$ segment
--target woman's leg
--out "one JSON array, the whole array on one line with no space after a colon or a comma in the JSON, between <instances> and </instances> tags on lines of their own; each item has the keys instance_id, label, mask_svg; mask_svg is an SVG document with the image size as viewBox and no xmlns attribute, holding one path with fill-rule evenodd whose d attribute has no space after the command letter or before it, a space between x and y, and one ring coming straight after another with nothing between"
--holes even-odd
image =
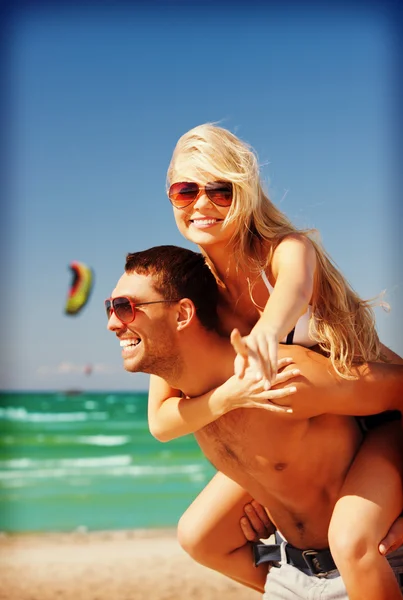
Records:
<instances>
[{"instance_id":1,"label":"woman's leg","mask_svg":"<svg viewBox=\"0 0 403 600\"><path fill-rule=\"evenodd\" d=\"M334 510L329 530L329 545L347 589L350 600L403 600L396 579L386 559L379 553L379 544L401 511L403 503L402 484L403 461L402 432L400 422L380 426L368 433L348 473L339 499Z\"/></svg>"},{"instance_id":2,"label":"woman's leg","mask_svg":"<svg viewBox=\"0 0 403 600\"><path fill-rule=\"evenodd\" d=\"M263 592L267 573L267 565L254 566L251 545L245 538L239 522L244 515L244 506L252 501L251 497L244 489L221 473L218 472L182 516L178 524L178 540L184 550L195 560L203 565L219 572L259 592Z\"/></svg>"}]
</instances>

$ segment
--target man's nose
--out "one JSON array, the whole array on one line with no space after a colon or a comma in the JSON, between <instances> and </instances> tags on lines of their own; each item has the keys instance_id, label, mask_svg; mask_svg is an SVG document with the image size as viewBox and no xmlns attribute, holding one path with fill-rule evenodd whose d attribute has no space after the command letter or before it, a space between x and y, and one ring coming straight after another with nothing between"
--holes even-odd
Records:
<instances>
[{"instance_id":1,"label":"man's nose","mask_svg":"<svg viewBox=\"0 0 403 600\"><path fill-rule=\"evenodd\" d=\"M111 331L116 331L121 329L125 327L122 323L116 316L114 311L112 310L109 317L107 324L107 329Z\"/></svg>"}]
</instances>

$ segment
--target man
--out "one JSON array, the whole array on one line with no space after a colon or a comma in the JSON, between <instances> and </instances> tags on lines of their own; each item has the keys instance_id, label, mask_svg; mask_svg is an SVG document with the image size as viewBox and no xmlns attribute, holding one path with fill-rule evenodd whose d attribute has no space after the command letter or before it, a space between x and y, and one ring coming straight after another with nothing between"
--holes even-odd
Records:
<instances>
[{"instance_id":1,"label":"man","mask_svg":"<svg viewBox=\"0 0 403 600\"><path fill-rule=\"evenodd\" d=\"M359 367L366 376L354 381L340 380L330 369L326 358L309 350L295 346L287 346L286 350L280 348L280 356L292 356L302 373L297 385L299 399L292 416L247 409L234 410L196 432L195 436L204 454L219 471L239 485L268 510L271 519L295 548L306 548L292 557L297 575L305 575L299 564L310 565L312 573L323 575L319 586L328 585L330 598L345 598L344 586L339 576L330 563L327 570L322 567L329 558L328 553L310 552L311 548L326 548L330 518L342 484L361 443L362 436L354 418L342 414L375 414L389 409L402 408L403 367L379 365ZM128 255L124 273L106 304L109 328L120 340L125 370L150 373L163 377L171 387L181 390L188 397L196 397L218 386L233 374L234 351L229 340L217 334L217 292L215 280L199 254L180 248L164 246ZM272 571L279 571L277 586L283 586L281 568L270 571L268 582L273 578Z\"/></svg>"}]
</instances>

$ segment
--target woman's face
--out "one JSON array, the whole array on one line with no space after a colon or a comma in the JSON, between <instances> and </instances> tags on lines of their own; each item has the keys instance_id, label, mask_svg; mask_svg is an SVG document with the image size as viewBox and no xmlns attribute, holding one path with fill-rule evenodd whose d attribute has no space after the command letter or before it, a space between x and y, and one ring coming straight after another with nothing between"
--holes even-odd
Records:
<instances>
[{"instance_id":1,"label":"woman's face","mask_svg":"<svg viewBox=\"0 0 403 600\"><path fill-rule=\"evenodd\" d=\"M203 248L207 248L215 245L222 244L227 245L235 231L235 223L228 224L223 223L229 211L230 206L226 207L218 206L211 201L206 194L204 189L202 189L196 199L184 208L177 208L173 207L174 215L177 226L180 232L185 238ZM193 182L198 184L202 188L209 182L217 181L216 177L207 174L202 177L189 177L189 173L177 169L170 184L181 182Z\"/></svg>"}]
</instances>

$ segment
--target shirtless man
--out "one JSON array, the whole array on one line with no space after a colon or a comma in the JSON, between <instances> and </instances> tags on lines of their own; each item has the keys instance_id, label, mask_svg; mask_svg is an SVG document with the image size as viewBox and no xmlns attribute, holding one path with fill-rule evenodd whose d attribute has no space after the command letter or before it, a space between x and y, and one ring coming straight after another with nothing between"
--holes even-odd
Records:
<instances>
[{"instance_id":1,"label":"shirtless man","mask_svg":"<svg viewBox=\"0 0 403 600\"><path fill-rule=\"evenodd\" d=\"M345 415L375 414L387 410L402 410L403 367L394 365L365 365L357 369L365 377L353 381L341 380L330 368L326 358L307 349L296 346L280 348L279 356L292 356L302 375L297 378L298 398L292 415L275 414L261 410L240 409L229 412L194 434L202 450L220 473L235 482L266 508L271 520L293 546L300 549L327 549L330 517L346 474L362 441L362 435L354 418ZM234 350L228 339L220 336L214 328L217 323L214 289L215 281L199 255L188 250L172 247L162 247L129 255L124 273L106 304L109 330L115 333L120 341L125 370L150 373L163 377L173 388L180 389L186 397L198 396L217 386L233 375ZM270 569L266 586L267 594L281 588L290 577L307 577L302 568L283 563L280 568ZM318 585L318 595L326 587L328 599L345 598L344 585L337 572L332 572L323 577L310 577L306 586ZM255 572L256 589L261 587L268 571L263 564ZM191 285L195 278L205 278L202 296L196 297ZM399 444L396 429L391 428L390 434ZM304 584L298 579L298 590Z\"/></svg>"}]
</instances>

